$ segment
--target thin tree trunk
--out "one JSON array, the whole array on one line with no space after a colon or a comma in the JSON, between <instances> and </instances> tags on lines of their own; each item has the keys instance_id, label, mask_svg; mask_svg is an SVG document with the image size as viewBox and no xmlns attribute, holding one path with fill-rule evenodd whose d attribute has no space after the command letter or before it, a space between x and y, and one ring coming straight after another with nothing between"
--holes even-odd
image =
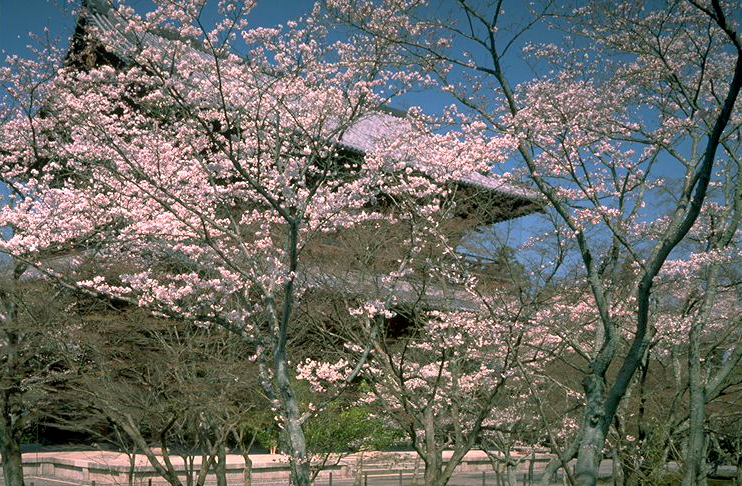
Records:
<instances>
[{"instance_id":1,"label":"thin tree trunk","mask_svg":"<svg viewBox=\"0 0 742 486\"><path fill-rule=\"evenodd\" d=\"M309 486L311 481L310 470L305 437L300 420L300 415L297 398L292 388L285 356L276 355L276 374L281 402L285 412L284 434L289 446L291 477L291 486Z\"/></svg>"},{"instance_id":2,"label":"thin tree trunk","mask_svg":"<svg viewBox=\"0 0 742 486\"><path fill-rule=\"evenodd\" d=\"M136 468L136 452L132 453L128 454L129 460L128 483L127 481L128 486L134 486L134 479Z\"/></svg>"},{"instance_id":3,"label":"thin tree trunk","mask_svg":"<svg viewBox=\"0 0 742 486\"><path fill-rule=\"evenodd\" d=\"M282 408L284 435L288 447L289 461L291 471L290 482L291 486L309 486L311 482L311 474L305 436L303 430L302 421L297 398L291 380L291 372L288 361L287 344L295 297L294 286L294 276L298 266L299 222L296 218L288 221L289 234L287 244L289 256L289 269L292 275L288 277L284 286L282 310L279 317L273 305L268 306L274 310L273 319L278 321L278 327L275 331L275 339L273 345L273 371L279 401Z\"/></svg>"},{"instance_id":4,"label":"thin tree trunk","mask_svg":"<svg viewBox=\"0 0 742 486\"><path fill-rule=\"evenodd\" d=\"M364 455L364 451L361 450L359 457L356 463L356 468L354 474L354 479L353 486L361 486L362 480L362 475ZM416 481L416 476L413 480L414 484ZM419 455L418 458L419 461ZM416 465L417 467L417 462Z\"/></svg>"},{"instance_id":5,"label":"thin tree trunk","mask_svg":"<svg viewBox=\"0 0 742 486\"><path fill-rule=\"evenodd\" d=\"M217 461L215 467L215 471L217 483L217 486L228 486L226 474L226 452L224 442L223 442L218 445L217 456Z\"/></svg>"},{"instance_id":6,"label":"thin tree trunk","mask_svg":"<svg viewBox=\"0 0 742 486\"><path fill-rule=\"evenodd\" d=\"M425 486L442 486L443 482L441 480L441 460L442 458L440 454L434 453L427 463L425 469L424 482Z\"/></svg>"},{"instance_id":7,"label":"thin tree trunk","mask_svg":"<svg viewBox=\"0 0 742 486\"><path fill-rule=\"evenodd\" d=\"M509 461L506 465L507 477L507 485L510 486L516 486L517 482L516 467L510 462Z\"/></svg>"},{"instance_id":8,"label":"thin tree trunk","mask_svg":"<svg viewBox=\"0 0 742 486\"><path fill-rule=\"evenodd\" d=\"M164 465L158 460L152 449L142 435L135 422L131 416L127 414L118 415L109 413L109 418L115 421L130 438L133 442L135 448L141 450L157 473L167 481L172 486L184 486L178 476L169 459L165 440L162 440L163 448L162 454Z\"/></svg>"},{"instance_id":9,"label":"thin tree trunk","mask_svg":"<svg viewBox=\"0 0 742 486\"><path fill-rule=\"evenodd\" d=\"M182 455L181 457L184 463L184 470L186 478L186 486L195 486L194 483L195 468L194 461L194 456L189 454L190 455ZM166 452L163 446L163 456ZM202 469L204 466L202 463Z\"/></svg>"},{"instance_id":10,"label":"thin tree trunk","mask_svg":"<svg viewBox=\"0 0 742 486\"><path fill-rule=\"evenodd\" d=\"M244 463L243 470L243 486L251 486L252 480L251 474L252 472L252 463L249 454L257 435L257 431L253 432L249 443L246 443L244 435L245 431L238 426L231 429L231 432L235 440L237 447L239 447Z\"/></svg>"},{"instance_id":11,"label":"thin tree trunk","mask_svg":"<svg viewBox=\"0 0 742 486\"><path fill-rule=\"evenodd\" d=\"M689 347L689 393L690 397L689 410L689 430L688 441L684 461L683 486L702 486L706 483L705 478L705 433L704 429L706 418L705 411L706 407L705 388L702 381L699 342L700 337L697 323L691 331Z\"/></svg>"},{"instance_id":12,"label":"thin tree trunk","mask_svg":"<svg viewBox=\"0 0 742 486\"><path fill-rule=\"evenodd\" d=\"M244 462L243 477L244 481L244 486L251 486L252 484L251 480L252 466L252 462L250 458L248 453L242 453Z\"/></svg>"}]
</instances>

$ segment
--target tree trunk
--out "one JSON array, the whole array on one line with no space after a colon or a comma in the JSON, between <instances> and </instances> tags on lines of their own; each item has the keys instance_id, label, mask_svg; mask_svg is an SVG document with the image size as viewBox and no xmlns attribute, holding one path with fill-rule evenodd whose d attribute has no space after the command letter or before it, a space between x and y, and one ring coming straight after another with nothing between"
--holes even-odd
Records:
<instances>
[{"instance_id":1,"label":"tree trunk","mask_svg":"<svg viewBox=\"0 0 742 486\"><path fill-rule=\"evenodd\" d=\"M0 452L2 456L2 466L5 486L25 486L24 482L20 441L10 430L10 425L7 417L3 417L2 429L0 431Z\"/></svg>"},{"instance_id":2,"label":"tree trunk","mask_svg":"<svg viewBox=\"0 0 742 486\"><path fill-rule=\"evenodd\" d=\"M217 459L215 467L215 471L217 486L228 486L226 472L226 452L224 442L223 442L218 445L217 455Z\"/></svg>"},{"instance_id":3,"label":"tree trunk","mask_svg":"<svg viewBox=\"0 0 742 486\"><path fill-rule=\"evenodd\" d=\"M186 486L195 486L194 481L195 472L194 457L193 455L182 455L181 458L183 459L185 476L186 478ZM163 455L167 452L163 447ZM204 466L202 463L202 469Z\"/></svg>"},{"instance_id":4,"label":"tree trunk","mask_svg":"<svg viewBox=\"0 0 742 486\"><path fill-rule=\"evenodd\" d=\"M441 466L426 468L425 473L425 486L446 486L450 478L444 476L441 471Z\"/></svg>"},{"instance_id":5,"label":"tree trunk","mask_svg":"<svg viewBox=\"0 0 742 486\"><path fill-rule=\"evenodd\" d=\"M150 446L142 435L134 419L128 414L120 414L115 410L106 408L106 414L112 420L127 434L133 443L133 447L141 450L157 473L163 478L172 486L183 486L169 459L167 447L164 437L162 441L162 456L165 466L160 462ZM109 404L102 403L101 405L107 407ZM184 461L184 468L186 463Z\"/></svg>"},{"instance_id":6,"label":"tree trunk","mask_svg":"<svg viewBox=\"0 0 742 486\"><path fill-rule=\"evenodd\" d=\"M284 435L288 448L290 467L291 471L290 482L291 486L309 486L312 480L309 461L298 401L291 380L292 373L289 367L289 358L287 354L287 344L295 297L294 290L294 276L288 278L284 286L283 305L275 335L275 340L273 344L273 372L283 417ZM296 272L298 264L299 221L295 218L289 222L288 246L289 254L289 268L292 273ZM274 319L280 314L273 308Z\"/></svg>"},{"instance_id":7,"label":"tree trunk","mask_svg":"<svg viewBox=\"0 0 742 486\"><path fill-rule=\"evenodd\" d=\"M129 463L129 467L127 485L132 486L134 485L134 479L136 471L136 452L131 452L133 453L128 453Z\"/></svg>"},{"instance_id":8,"label":"tree trunk","mask_svg":"<svg viewBox=\"0 0 742 486\"><path fill-rule=\"evenodd\" d=\"M21 435L17 421L17 416L11 408L12 389L20 389L20 377L17 366L17 349L19 338L16 333L6 330L4 338L7 356L4 365L7 371L13 370L17 372L9 374L12 378L12 383L5 383L2 392L0 406L2 413L0 420L0 452L5 486L24 486L21 446ZM0 289L0 297L2 297L3 313L3 324L6 324L6 319L13 327L17 322L17 308L12 300L6 300L7 295Z\"/></svg>"},{"instance_id":9,"label":"tree trunk","mask_svg":"<svg viewBox=\"0 0 742 486\"><path fill-rule=\"evenodd\" d=\"M585 435L580 446L577 458L575 472L576 486L595 486L597 481L598 471L602 457L602 450L604 443L604 437L600 425L593 425L591 424L585 427Z\"/></svg>"},{"instance_id":10,"label":"tree trunk","mask_svg":"<svg viewBox=\"0 0 742 486\"><path fill-rule=\"evenodd\" d=\"M706 390L702 375L700 342L704 324L713 305L715 293L713 288L718 270L718 266L714 266L709 272L708 280L711 288L707 289L699 317L692 324L689 335L688 354L689 421L689 432L683 467L683 486L706 486L706 470L705 466L706 446L705 424L706 418Z\"/></svg>"},{"instance_id":11,"label":"tree trunk","mask_svg":"<svg viewBox=\"0 0 742 486\"><path fill-rule=\"evenodd\" d=\"M440 476L441 468L439 460L440 458L438 454L434 452L425 464L424 481L425 486L440 486Z\"/></svg>"},{"instance_id":12,"label":"tree trunk","mask_svg":"<svg viewBox=\"0 0 742 486\"><path fill-rule=\"evenodd\" d=\"M252 486L252 479L251 475L252 471L252 462L249 456L249 453L243 451L242 456L244 461L243 478L243 486Z\"/></svg>"},{"instance_id":13,"label":"tree trunk","mask_svg":"<svg viewBox=\"0 0 742 486\"><path fill-rule=\"evenodd\" d=\"M690 357L695 363L690 363L689 376L690 410L688 444L685 452L684 465L683 486L703 486L706 482L705 453L706 449L705 445L706 439L704 427L705 423L705 393L701 378L700 362ZM695 347L691 342L691 347Z\"/></svg>"},{"instance_id":14,"label":"tree trunk","mask_svg":"<svg viewBox=\"0 0 742 486\"><path fill-rule=\"evenodd\" d=\"M605 429L604 396L605 384L602 376L595 373L590 373L585 377L583 385L585 390L586 402L586 408L583 426L584 434L580 441L575 468L575 480L577 486L595 486L598 475L598 469L602 460L602 452L605 441Z\"/></svg>"},{"instance_id":15,"label":"tree trunk","mask_svg":"<svg viewBox=\"0 0 742 486\"><path fill-rule=\"evenodd\" d=\"M356 466L354 474L354 479L353 486L361 486L362 482L362 475L363 463L364 451L362 450L356 463Z\"/></svg>"},{"instance_id":16,"label":"tree trunk","mask_svg":"<svg viewBox=\"0 0 742 486\"><path fill-rule=\"evenodd\" d=\"M425 430L425 455L424 460L425 464L424 479L425 486L439 486L441 479L441 474L443 465L442 456L442 451L437 447L435 437L435 418L431 405L424 410Z\"/></svg>"},{"instance_id":17,"label":"tree trunk","mask_svg":"<svg viewBox=\"0 0 742 486\"><path fill-rule=\"evenodd\" d=\"M517 482L516 468L514 464L508 462L506 466L507 476L507 485L510 486L516 486Z\"/></svg>"},{"instance_id":18,"label":"tree trunk","mask_svg":"<svg viewBox=\"0 0 742 486\"><path fill-rule=\"evenodd\" d=\"M276 356L276 375L281 403L284 413L284 429L285 439L288 444L292 486L309 486L311 482L311 477L305 437L300 420L300 415L297 398L292 388L285 356Z\"/></svg>"}]
</instances>

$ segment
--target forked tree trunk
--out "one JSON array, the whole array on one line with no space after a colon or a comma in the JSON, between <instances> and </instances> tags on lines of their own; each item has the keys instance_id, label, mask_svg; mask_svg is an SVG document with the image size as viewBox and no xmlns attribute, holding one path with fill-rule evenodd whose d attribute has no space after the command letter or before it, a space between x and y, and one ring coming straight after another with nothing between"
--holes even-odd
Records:
<instances>
[{"instance_id":1,"label":"forked tree trunk","mask_svg":"<svg viewBox=\"0 0 742 486\"><path fill-rule=\"evenodd\" d=\"M182 455L181 457L183 461L186 480L186 486L195 486L194 475L195 477L195 461L193 455L189 454L190 455ZM166 452L163 447L163 454L167 453Z\"/></svg>"}]
</instances>

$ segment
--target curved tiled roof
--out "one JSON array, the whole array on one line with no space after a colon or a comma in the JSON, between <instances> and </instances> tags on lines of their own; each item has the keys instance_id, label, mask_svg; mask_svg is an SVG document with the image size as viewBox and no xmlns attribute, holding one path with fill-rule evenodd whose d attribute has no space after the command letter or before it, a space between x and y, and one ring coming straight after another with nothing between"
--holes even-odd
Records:
<instances>
[{"instance_id":1,"label":"curved tiled roof","mask_svg":"<svg viewBox=\"0 0 742 486\"><path fill-rule=\"evenodd\" d=\"M343 144L362 153L366 153L375 150L379 143L402 136L411 131L410 122L402 116L396 114L380 112L364 117L348 129L340 139ZM531 200L535 203L540 200L538 194L524 187L513 185L494 174L486 175L474 172L459 179L459 183L500 194L507 197ZM425 164L419 163L420 170L425 170Z\"/></svg>"}]
</instances>

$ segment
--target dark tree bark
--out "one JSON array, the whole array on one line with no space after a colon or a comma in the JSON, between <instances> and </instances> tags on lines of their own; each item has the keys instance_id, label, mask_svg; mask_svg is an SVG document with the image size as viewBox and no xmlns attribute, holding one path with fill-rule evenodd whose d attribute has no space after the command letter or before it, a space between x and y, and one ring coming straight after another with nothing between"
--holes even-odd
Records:
<instances>
[{"instance_id":1,"label":"dark tree bark","mask_svg":"<svg viewBox=\"0 0 742 486\"><path fill-rule=\"evenodd\" d=\"M4 397L0 404L3 408L3 416L0 425L0 452L2 456L2 466L5 485L10 486L25 486L23 474L20 433L14 426L12 417L6 405L8 398Z\"/></svg>"}]
</instances>

